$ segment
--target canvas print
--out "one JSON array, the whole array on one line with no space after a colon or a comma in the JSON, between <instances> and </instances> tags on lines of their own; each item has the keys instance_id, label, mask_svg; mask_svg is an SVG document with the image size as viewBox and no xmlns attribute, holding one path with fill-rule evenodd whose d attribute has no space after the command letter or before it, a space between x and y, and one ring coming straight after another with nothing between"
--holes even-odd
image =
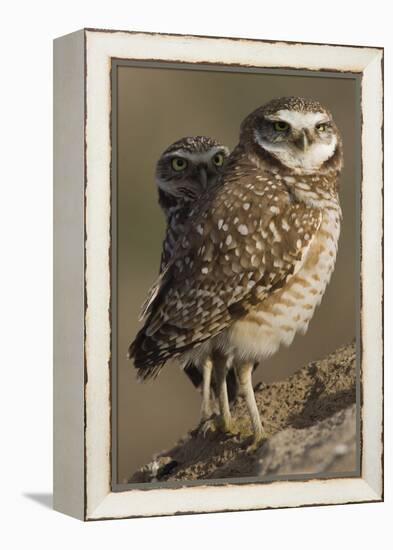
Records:
<instances>
[{"instance_id":1,"label":"canvas print","mask_svg":"<svg viewBox=\"0 0 393 550\"><path fill-rule=\"evenodd\" d=\"M150 65L126 60L112 65L112 266L112 481L114 490L175 484L260 481L358 476L361 451L359 439L360 215L360 125L359 80L352 74L240 70L219 67Z\"/></svg>"}]
</instances>

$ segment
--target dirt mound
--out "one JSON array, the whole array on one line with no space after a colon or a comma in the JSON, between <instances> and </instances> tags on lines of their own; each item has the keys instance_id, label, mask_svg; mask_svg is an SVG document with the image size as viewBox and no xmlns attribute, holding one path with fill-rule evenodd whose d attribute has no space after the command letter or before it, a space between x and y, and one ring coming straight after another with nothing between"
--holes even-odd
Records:
<instances>
[{"instance_id":1,"label":"dirt mound","mask_svg":"<svg viewBox=\"0 0 393 550\"><path fill-rule=\"evenodd\" d=\"M233 408L233 417L242 427L242 435L229 437L217 432L209 432L205 436L197 430L191 431L172 448L155 456L152 461L134 473L129 482L134 483L160 481L215 479L293 474L313 474L333 472L353 472L356 468L356 360L355 345L352 343L337 350L325 358L308 364L288 379L267 385L259 383L255 389L256 399L267 437L258 450L252 453L246 452L251 440L251 429L244 401L240 397Z\"/></svg>"}]
</instances>

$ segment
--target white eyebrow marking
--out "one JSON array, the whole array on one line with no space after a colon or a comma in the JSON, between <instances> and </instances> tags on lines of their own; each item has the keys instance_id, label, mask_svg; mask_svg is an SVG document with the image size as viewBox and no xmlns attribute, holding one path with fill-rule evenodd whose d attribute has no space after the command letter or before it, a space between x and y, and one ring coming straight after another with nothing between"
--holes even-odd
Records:
<instances>
[{"instance_id":1,"label":"white eyebrow marking","mask_svg":"<svg viewBox=\"0 0 393 550\"><path fill-rule=\"evenodd\" d=\"M280 120L288 123L292 128L297 129L310 128L314 128L316 124L321 123L325 123L329 121L329 117L325 113L321 112L306 112L294 111L283 109L272 115L267 115L265 118L269 120L274 121Z\"/></svg>"},{"instance_id":2,"label":"white eyebrow marking","mask_svg":"<svg viewBox=\"0 0 393 550\"><path fill-rule=\"evenodd\" d=\"M222 146L216 146L205 152L190 152L186 151L181 148L177 150L172 151L164 155L163 154L163 158L169 158L178 156L186 159L195 163L207 163L211 161L212 157L219 152L229 155L229 151L226 147Z\"/></svg>"}]
</instances>

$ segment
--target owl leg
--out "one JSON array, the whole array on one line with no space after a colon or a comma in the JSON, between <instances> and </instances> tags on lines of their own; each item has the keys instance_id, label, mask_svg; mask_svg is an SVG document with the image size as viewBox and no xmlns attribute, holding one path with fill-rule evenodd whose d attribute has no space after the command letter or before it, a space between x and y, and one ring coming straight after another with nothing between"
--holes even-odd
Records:
<instances>
[{"instance_id":1,"label":"owl leg","mask_svg":"<svg viewBox=\"0 0 393 550\"><path fill-rule=\"evenodd\" d=\"M220 427L217 422L215 417L213 415L211 404L211 387L213 364L212 360L210 358L205 361L203 368L202 398L199 432L205 437L210 432L216 432Z\"/></svg>"},{"instance_id":2,"label":"owl leg","mask_svg":"<svg viewBox=\"0 0 393 550\"><path fill-rule=\"evenodd\" d=\"M218 389L218 398L220 413L220 418L223 430L226 431L230 431L232 426L232 421L229 404L226 381L226 374L227 370L225 361L220 361L216 363L216 373Z\"/></svg>"},{"instance_id":3,"label":"owl leg","mask_svg":"<svg viewBox=\"0 0 393 550\"><path fill-rule=\"evenodd\" d=\"M211 376L212 372L213 364L210 358L205 361L203 368L203 379L202 394L201 417L201 423L205 422L212 414L211 403Z\"/></svg>"},{"instance_id":4,"label":"owl leg","mask_svg":"<svg viewBox=\"0 0 393 550\"><path fill-rule=\"evenodd\" d=\"M230 410L227 387L227 383L228 361L226 357L218 353L215 353L213 360L217 389L217 394L220 414L219 419L219 428L225 433L237 435L239 432L232 418Z\"/></svg>"},{"instance_id":5,"label":"owl leg","mask_svg":"<svg viewBox=\"0 0 393 550\"><path fill-rule=\"evenodd\" d=\"M249 449L251 451L256 449L265 437L265 432L263 428L258 408L256 403L254 391L252 383L252 375L254 367L253 363L240 363L236 365L241 395L244 397L250 417L253 429L254 436L253 443Z\"/></svg>"}]
</instances>

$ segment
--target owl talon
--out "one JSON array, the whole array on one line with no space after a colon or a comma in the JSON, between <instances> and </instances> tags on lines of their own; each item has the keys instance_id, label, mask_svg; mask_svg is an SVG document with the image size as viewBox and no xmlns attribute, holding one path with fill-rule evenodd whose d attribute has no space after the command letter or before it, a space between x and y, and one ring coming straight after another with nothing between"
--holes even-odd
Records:
<instances>
[{"instance_id":1,"label":"owl talon","mask_svg":"<svg viewBox=\"0 0 393 550\"><path fill-rule=\"evenodd\" d=\"M205 420L201 422L198 428L198 433L201 433L203 437L207 437L208 433L214 433L219 432L229 437L241 435L241 431L235 422L231 421L226 421L219 416L215 416Z\"/></svg>"},{"instance_id":2,"label":"owl talon","mask_svg":"<svg viewBox=\"0 0 393 550\"><path fill-rule=\"evenodd\" d=\"M228 425L222 425L220 429L221 429L222 433L230 437L235 436L241 435L241 431L234 421L232 422Z\"/></svg>"},{"instance_id":3,"label":"owl talon","mask_svg":"<svg viewBox=\"0 0 393 550\"><path fill-rule=\"evenodd\" d=\"M208 419L201 421L201 422L198 428L198 433L199 433L205 438L210 433L208 432L213 433L217 432L218 427L217 422L214 418L208 418Z\"/></svg>"},{"instance_id":4,"label":"owl talon","mask_svg":"<svg viewBox=\"0 0 393 550\"><path fill-rule=\"evenodd\" d=\"M254 439L252 443L248 446L246 448L246 452L247 454L251 454L258 450L267 438L262 436L255 439Z\"/></svg>"}]
</instances>

